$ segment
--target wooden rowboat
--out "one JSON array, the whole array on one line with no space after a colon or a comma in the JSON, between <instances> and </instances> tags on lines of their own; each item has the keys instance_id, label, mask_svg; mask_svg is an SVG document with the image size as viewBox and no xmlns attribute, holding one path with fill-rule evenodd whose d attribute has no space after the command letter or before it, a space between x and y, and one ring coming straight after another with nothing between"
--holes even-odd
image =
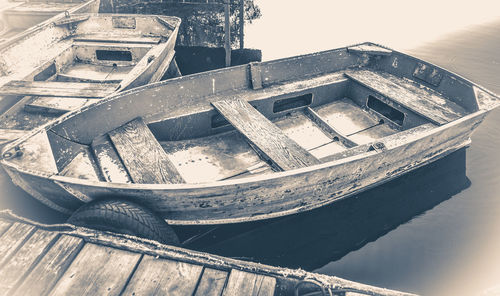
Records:
<instances>
[{"instance_id":1,"label":"wooden rowboat","mask_svg":"<svg viewBox=\"0 0 500 296\"><path fill-rule=\"evenodd\" d=\"M0 49L0 96L0 109L10 108L0 116L0 144L17 138L28 131L48 122L69 111L93 103L104 96L148 83L159 81L171 65L174 55L174 48L180 23L180 18L165 16L108 14L73 14L63 16L43 25L35 28L17 40Z\"/></svg>"},{"instance_id":2,"label":"wooden rowboat","mask_svg":"<svg viewBox=\"0 0 500 296\"><path fill-rule=\"evenodd\" d=\"M2 164L16 184L47 205L62 212L70 213L84 204L107 197L128 199L151 209L171 224L217 224L243 222L283 216L320 207L387 181L469 145L471 133L500 101L496 95L461 77L429 63L372 43L367 43L329 51L289 58L228 68L169 80L128 91L105 99L90 107L85 107L7 146L4 150Z\"/></svg>"},{"instance_id":3,"label":"wooden rowboat","mask_svg":"<svg viewBox=\"0 0 500 296\"><path fill-rule=\"evenodd\" d=\"M54 21L62 17L67 13L71 14L78 13L97 13L99 9L100 0L40 0L30 1L0 0L0 48L18 40L39 27Z\"/></svg>"}]
</instances>

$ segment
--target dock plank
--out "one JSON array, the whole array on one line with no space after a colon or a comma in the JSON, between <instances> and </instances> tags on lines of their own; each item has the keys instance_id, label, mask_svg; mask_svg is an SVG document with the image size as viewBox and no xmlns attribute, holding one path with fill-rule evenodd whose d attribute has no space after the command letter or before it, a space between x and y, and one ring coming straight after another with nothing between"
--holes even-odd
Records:
<instances>
[{"instance_id":1,"label":"dock plank","mask_svg":"<svg viewBox=\"0 0 500 296\"><path fill-rule=\"evenodd\" d=\"M153 183L163 184L168 183L184 183L183 179L176 169L159 143L141 118L137 118L126 124L108 133L121 159L134 183L144 183L148 184Z\"/></svg>"},{"instance_id":2,"label":"dock plank","mask_svg":"<svg viewBox=\"0 0 500 296\"><path fill-rule=\"evenodd\" d=\"M55 232L51 232L39 229L38 229L15 254L0 270L0 295L11 295L12 290L19 281L28 273L31 268L46 252L50 248L51 244L58 234Z\"/></svg>"},{"instance_id":3,"label":"dock plank","mask_svg":"<svg viewBox=\"0 0 500 296\"><path fill-rule=\"evenodd\" d=\"M112 93L116 90L117 85L109 83L105 84L93 83L80 83L66 82L44 81L31 81L15 80L9 82L0 88L0 94L3 95L41 96L56 97L68 97L91 98L97 98L104 97Z\"/></svg>"},{"instance_id":4,"label":"dock plank","mask_svg":"<svg viewBox=\"0 0 500 296\"><path fill-rule=\"evenodd\" d=\"M228 272L209 268L205 268L195 293L194 296L219 296L221 295L228 276Z\"/></svg>"},{"instance_id":5,"label":"dock plank","mask_svg":"<svg viewBox=\"0 0 500 296\"><path fill-rule=\"evenodd\" d=\"M202 271L202 266L164 259L159 259L149 255L144 256L142 260L122 295L176 295L183 296L192 295L196 287L197 283Z\"/></svg>"},{"instance_id":6,"label":"dock plank","mask_svg":"<svg viewBox=\"0 0 500 296\"><path fill-rule=\"evenodd\" d=\"M399 78L387 75L384 77L382 73L377 73L367 70L360 70L356 71L348 71L344 74L355 81L395 102L400 104L436 124L442 125L462 117L467 114L464 108L453 102L443 97L433 93L429 90L425 90Z\"/></svg>"},{"instance_id":7,"label":"dock plank","mask_svg":"<svg viewBox=\"0 0 500 296\"><path fill-rule=\"evenodd\" d=\"M258 296L273 296L276 284L276 280L275 278L248 272L232 269L229 277L227 286L224 291L223 296L241 296L245 295Z\"/></svg>"},{"instance_id":8,"label":"dock plank","mask_svg":"<svg viewBox=\"0 0 500 296\"><path fill-rule=\"evenodd\" d=\"M239 99L230 99L212 102L212 105L239 131L244 135L261 156L273 162L275 166L282 170L289 170L313 165L321 163L314 156L284 134L283 131L276 126L247 102Z\"/></svg>"},{"instance_id":9,"label":"dock plank","mask_svg":"<svg viewBox=\"0 0 500 296\"><path fill-rule=\"evenodd\" d=\"M32 234L36 227L31 225L15 222L11 227L7 229L5 233L0 237L0 266L6 263L6 261L10 259L11 255L15 253L24 243L27 238Z\"/></svg>"},{"instance_id":10,"label":"dock plank","mask_svg":"<svg viewBox=\"0 0 500 296\"><path fill-rule=\"evenodd\" d=\"M66 271L61 278L50 295L118 295L122 290L140 258L141 254L131 252L117 249L100 246L93 244L86 244Z\"/></svg>"},{"instance_id":11,"label":"dock plank","mask_svg":"<svg viewBox=\"0 0 500 296\"><path fill-rule=\"evenodd\" d=\"M103 135L93 140L91 144L91 148L94 154L99 168L106 181L110 182L123 183L131 183L130 177L126 169L118 155L113 145L110 140L108 135Z\"/></svg>"},{"instance_id":12,"label":"dock plank","mask_svg":"<svg viewBox=\"0 0 500 296\"><path fill-rule=\"evenodd\" d=\"M23 295L46 295L52 288L66 270L81 249L84 243L83 239L76 237L62 234L50 249L22 282L18 289L17 288L14 295L22 296Z\"/></svg>"}]
</instances>

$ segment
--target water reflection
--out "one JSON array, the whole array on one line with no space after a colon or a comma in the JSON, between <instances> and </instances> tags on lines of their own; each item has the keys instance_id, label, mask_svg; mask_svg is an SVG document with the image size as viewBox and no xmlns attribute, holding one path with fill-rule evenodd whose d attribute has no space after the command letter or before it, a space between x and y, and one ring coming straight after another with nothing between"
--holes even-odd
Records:
<instances>
[{"instance_id":1,"label":"water reflection","mask_svg":"<svg viewBox=\"0 0 500 296\"><path fill-rule=\"evenodd\" d=\"M32 197L20 188L13 184L10 178L4 170L3 168L0 168L0 210L9 209L18 215L38 222L49 224L63 223L67 220L67 216L46 206Z\"/></svg>"},{"instance_id":2,"label":"water reflection","mask_svg":"<svg viewBox=\"0 0 500 296\"><path fill-rule=\"evenodd\" d=\"M188 244L192 248L225 256L241 258L268 264L312 270L339 259L351 251L358 249L382 236L413 218L418 216L461 191L470 186L470 182L465 173L466 149L462 149L425 167L421 168L383 185L347 199L313 211L267 222L253 223L219 227L211 230L210 234ZM188 228L180 228L177 230L187 232Z\"/></svg>"}]
</instances>

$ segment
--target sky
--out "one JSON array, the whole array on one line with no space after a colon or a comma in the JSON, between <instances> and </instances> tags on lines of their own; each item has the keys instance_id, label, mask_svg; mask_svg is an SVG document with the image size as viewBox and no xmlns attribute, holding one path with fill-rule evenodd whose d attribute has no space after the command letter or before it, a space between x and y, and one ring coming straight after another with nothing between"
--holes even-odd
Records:
<instances>
[{"instance_id":1,"label":"sky","mask_svg":"<svg viewBox=\"0 0 500 296\"><path fill-rule=\"evenodd\" d=\"M323 0L298 1L293 0L258 0L254 2L261 8L263 16L245 28L245 37L246 47L262 49L263 53L263 60L267 60L336 48L365 41L369 41L379 43L397 50L406 50L437 39L447 34L475 24L491 21L500 17L500 1L484 0L467 1L433 0L405 1L401 0L371 1L345 1Z\"/></svg>"}]
</instances>

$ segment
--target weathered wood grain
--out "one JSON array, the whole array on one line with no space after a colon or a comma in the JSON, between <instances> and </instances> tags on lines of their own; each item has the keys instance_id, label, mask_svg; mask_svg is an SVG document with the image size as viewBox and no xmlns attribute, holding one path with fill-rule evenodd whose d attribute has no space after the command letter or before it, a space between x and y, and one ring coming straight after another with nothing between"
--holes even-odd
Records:
<instances>
[{"instance_id":1,"label":"weathered wood grain","mask_svg":"<svg viewBox=\"0 0 500 296\"><path fill-rule=\"evenodd\" d=\"M22 296L23 295L46 295L52 288L66 270L81 249L84 243L82 239L74 236L62 235L58 239L50 249L22 282L20 286L16 290L14 295Z\"/></svg>"},{"instance_id":2,"label":"weathered wood grain","mask_svg":"<svg viewBox=\"0 0 500 296\"><path fill-rule=\"evenodd\" d=\"M183 183L184 181L177 171L165 152L159 143L141 118L138 118L108 133L112 142L131 177L134 183Z\"/></svg>"},{"instance_id":3,"label":"weathered wood grain","mask_svg":"<svg viewBox=\"0 0 500 296\"><path fill-rule=\"evenodd\" d=\"M6 84L0 88L0 94L3 95L43 96L56 97L71 97L94 98L104 97L112 93L116 90L117 84L80 83L46 81L32 81L14 80Z\"/></svg>"},{"instance_id":4,"label":"weathered wood grain","mask_svg":"<svg viewBox=\"0 0 500 296\"><path fill-rule=\"evenodd\" d=\"M53 284L70 264L75 265L73 259L80 250L84 241L98 248L115 250L115 248L145 255L143 263L147 265L151 262L157 263L153 269L147 269L143 271L144 275L153 277L157 274L163 279L171 269L162 267L166 261L177 263L173 268L180 277L186 274L192 274L193 266L197 266L196 270L204 266L201 276L196 282L197 292L192 294L187 291L189 295L221 295L220 290L225 284L228 274L227 270L232 270L233 284L228 285L233 290L244 287L248 284L253 289L249 291L249 295L268 295L271 289L279 290L278 284L288 284L294 286L298 280L306 278L320 281L326 285L355 289L371 295L410 295L405 293L364 285L334 277L322 276L301 270L293 270L233 259L169 246L165 245L161 247L146 240L130 238L85 228L72 228L57 226L38 225L40 229L60 236L16 291L15 295L50 295ZM2 211L0 221L18 221L23 219ZM137 276L140 271L140 260L132 270L126 270L122 272L130 272L128 282L132 282L132 276ZM102 257L97 255L95 259L91 256L87 256L88 264L93 267ZM111 289L103 294L114 295L116 290ZM71 274L66 273L69 277L80 276L75 273ZM277 295L282 295L283 291L291 291L281 289ZM88 265L80 264L81 268L85 269ZM187 279L181 278L180 284L184 283ZM248 273L262 275L249 276ZM268 277L277 278L276 282ZM159 289L157 295L163 295ZM177 293L170 293L166 295L177 295ZM152 274L147 270L154 270ZM103 266L109 263L104 261ZM240 283L245 280L249 283ZM113 256L110 260L117 259ZM127 287L122 287L124 292ZM121 271L117 268L116 273Z\"/></svg>"},{"instance_id":5,"label":"weathered wood grain","mask_svg":"<svg viewBox=\"0 0 500 296\"><path fill-rule=\"evenodd\" d=\"M54 14L68 10L74 8L76 5L72 3L57 2L55 1L51 3L25 1L27 2L19 2L15 1L19 4L18 5L7 9L1 12L9 16L18 14L23 15L26 19L26 15L32 13L42 15L49 15ZM5 3L1 5L6 5Z\"/></svg>"},{"instance_id":6,"label":"weathered wood grain","mask_svg":"<svg viewBox=\"0 0 500 296\"><path fill-rule=\"evenodd\" d=\"M0 266L6 263L10 258L24 243L27 238L31 236L35 228L34 226L22 223L16 222L11 225L0 238Z\"/></svg>"},{"instance_id":7,"label":"weathered wood grain","mask_svg":"<svg viewBox=\"0 0 500 296\"><path fill-rule=\"evenodd\" d=\"M69 97L62 98L58 97L39 97L24 105L24 110L29 113L33 113L53 115L61 115L65 113L76 109L88 104L98 101L98 99L71 98Z\"/></svg>"},{"instance_id":8,"label":"weathered wood grain","mask_svg":"<svg viewBox=\"0 0 500 296\"><path fill-rule=\"evenodd\" d=\"M276 284L276 279L272 277L232 269L229 277L227 286L224 291L223 296L228 296L237 295L241 296L245 295L258 296L263 296L267 295L270 296L274 295L274 292Z\"/></svg>"},{"instance_id":9,"label":"weathered wood grain","mask_svg":"<svg viewBox=\"0 0 500 296\"><path fill-rule=\"evenodd\" d=\"M57 232L51 232L39 229L22 245L22 246L8 262L0 269L0 295L10 295L15 286L24 276L40 258L40 257L44 255L57 235Z\"/></svg>"},{"instance_id":10,"label":"weathered wood grain","mask_svg":"<svg viewBox=\"0 0 500 296\"><path fill-rule=\"evenodd\" d=\"M211 103L235 128L243 134L252 145L256 147L259 153L273 162L278 169L285 170L295 169L321 163L316 158L295 142L289 138L277 127L247 102L239 99L227 99Z\"/></svg>"},{"instance_id":11,"label":"weathered wood grain","mask_svg":"<svg viewBox=\"0 0 500 296\"><path fill-rule=\"evenodd\" d=\"M110 33L108 34L101 34L103 35L95 34L81 35L73 39L76 42L93 42L114 43L125 43L148 44L157 44L161 41L161 37L134 36L118 35L114 35Z\"/></svg>"},{"instance_id":12,"label":"weathered wood grain","mask_svg":"<svg viewBox=\"0 0 500 296\"><path fill-rule=\"evenodd\" d=\"M220 296L224 288L225 283L228 276L228 272L220 270L208 268L205 268L202 275L195 293L194 296Z\"/></svg>"},{"instance_id":13,"label":"weathered wood grain","mask_svg":"<svg viewBox=\"0 0 500 296\"><path fill-rule=\"evenodd\" d=\"M434 123L441 125L462 117L467 113L461 106L433 92L418 87L408 82L394 76L384 75L385 77L369 70L362 70L358 71L349 71L344 74L350 78L376 92L428 119Z\"/></svg>"},{"instance_id":14,"label":"weathered wood grain","mask_svg":"<svg viewBox=\"0 0 500 296\"><path fill-rule=\"evenodd\" d=\"M54 288L50 295L118 295L123 288L141 256L140 254L91 244L86 244Z\"/></svg>"},{"instance_id":15,"label":"weathered wood grain","mask_svg":"<svg viewBox=\"0 0 500 296\"><path fill-rule=\"evenodd\" d=\"M196 287L202 271L202 266L164 259L159 259L152 256L144 256L138 267L122 295L133 295L137 296L142 295L192 295Z\"/></svg>"},{"instance_id":16,"label":"weathered wood grain","mask_svg":"<svg viewBox=\"0 0 500 296\"><path fill-rule=\"evenodd\" d=\"M101 172L104 177L108 182L126 183L131 183L131 180L126 169L118 155L113 145L110 140L108 135L104 135L94 139L91 145L91 148L95 156L96 161Z\"/></svg>"},{"instance_id":17,"label":"weathered wood grain","mask_svg":"<svg viewBox=\"0 0 500 296\"><path fill-rule=\"evenodd\" d=\"M0 219L0 238L3 234L12 224L11 222L5 221Z\"/></svg>"},{"instance_id":18,"label":"weathered wood grain","mask_svg":"<svg viewBox=\"0 0 500 296\"><path fill-rule=\"evenodd\" d=\"M127 77L133 66L131 65L122 65L113 67L112 65L100 64L94 64L86 63L83 61L73 63L71 66L64 69L59 73L57 73L57 81L79 83L96 83L117 84ZM95 54L95 50L88 49L88 55L92 56L92 58L86 58L92 60ZM95 44L94 47L98 47ZM123 48L119 48L120 51Z\"/></svg>"}]
</instances>

